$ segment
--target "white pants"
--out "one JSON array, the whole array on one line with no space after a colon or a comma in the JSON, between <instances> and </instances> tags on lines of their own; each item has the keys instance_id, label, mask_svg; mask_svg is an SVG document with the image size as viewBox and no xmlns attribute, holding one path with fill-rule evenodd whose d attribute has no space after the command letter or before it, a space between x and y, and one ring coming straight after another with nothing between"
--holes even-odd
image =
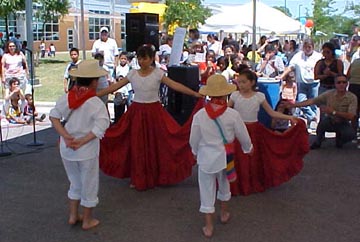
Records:
<instances>
[{"instance_id":1,"label":"white pants","mask_svg":"<svg viewBox=\"0 0 360 242\"><path fill-rule=\"evenodd\" d=\"M199 167L198 172L198 180L199 184L200 196L201 205L199 211L203 213L215 213L216 185L216 179L218 182L218 188L217 199L221 201L229 201L231 197L230 186L229 182L227 178L225 169L219 172L215 173L204 173Z\"/></svg>"},{"instance_id":2,"label":"white pants","mask_svg":"<svg viewBox=\"0 0 360 242\"><path fill-rule=\"evenodd\" d=\"M63 163L70 183L70 187L68 191L68 198L74 200L81 200L80 204L85 207L95 207L98 202L99 176L99 157L91 159L82 161L70 161L63 158Z\"/></svg>"}]
</instances>

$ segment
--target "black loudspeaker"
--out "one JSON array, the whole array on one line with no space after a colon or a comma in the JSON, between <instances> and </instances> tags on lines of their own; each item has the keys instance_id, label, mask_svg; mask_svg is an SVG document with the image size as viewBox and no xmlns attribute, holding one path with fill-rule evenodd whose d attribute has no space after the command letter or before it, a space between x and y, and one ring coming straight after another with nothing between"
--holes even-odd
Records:
<instances>
[{"instance_id":1,"label":"black loudspeaker","mask_svg":"<svg viewBox=\"0 0 360 242\"><path fill-rule=\"evenodd\" d=\"M168 101L167 110L178 123L182 125L188 120L198 99L192 96L186 95L175 91L169 88L168 91ZM199 91L199 68L196 66L175 66L171 67L168 67L168 77L175 81L176 81L186 86L195 91Z\"/></svg>"},{"instance_id":2,"label":"black loudspeaker","mask_svg":"<svg viewBox=\"0 0 360 242\"><path fill-rule=\"evenodd\" d=\"M146 44L151 44L155 46L157 51L159 47L159 14L143 13L126 13L126 51L136 51L141 45Z\"/></svg>"}]
</instances>

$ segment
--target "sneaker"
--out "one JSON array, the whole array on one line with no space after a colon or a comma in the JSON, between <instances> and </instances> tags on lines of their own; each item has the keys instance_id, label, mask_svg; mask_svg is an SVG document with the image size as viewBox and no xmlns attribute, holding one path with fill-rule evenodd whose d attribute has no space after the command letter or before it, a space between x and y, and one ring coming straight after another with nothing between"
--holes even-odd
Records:
<instances>
[{"instance_id":1,"label":"sneaker","mask_svg":"<svg viewBox=\"0 0 360 242\"><path fill-rule=\"evenodd\" d=\"M46 114L42 114L40 118L40 121L42 121L46 118Z\"/></svg>"},{"instance_id":2,"label":"sneaker","mask_svg":"<svg viewBox=\"0 0 360 242\"><path fill-rule=\"evenodd\" d=\"M316 142L314 142L310 147L310 149L315 150L313 149L317 149L321 147L321 145Z\"/></svg>"},{"instance_id":3,"label":"sneaker","mask_svg":"<svg viewBox=\"0 0 360 242\"><path fill-rule=\"evenodd\" d=\"M316 130L317 126L317 122L314 120L310 121L309 129L310 128L312 130Z\"/></svg>"}]
</instances>

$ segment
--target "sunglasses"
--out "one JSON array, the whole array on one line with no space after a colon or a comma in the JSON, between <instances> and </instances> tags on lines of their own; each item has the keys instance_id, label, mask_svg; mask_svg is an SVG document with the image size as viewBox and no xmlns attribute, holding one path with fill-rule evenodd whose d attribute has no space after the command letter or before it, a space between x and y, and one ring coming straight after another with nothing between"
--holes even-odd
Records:
<instances>
[{"instance_id":1,"label":"sunglasses","mask_svg":"<svg viewBox=\"0 0 360 242\"><path fill-rule=\"evenodd\" d=\"M348 82L346 81L337 81L336 84L346 84Z\"/></svg>"},{"instance_id":2,"label":"sunglasses","mask_svg":"<svg viewBox=\"0 0 360 242\"><path fill-rule=\"evenodd\" d=\"M9 45L9 47L17 47L14 45Z\"/></svg>"}]
</instances>

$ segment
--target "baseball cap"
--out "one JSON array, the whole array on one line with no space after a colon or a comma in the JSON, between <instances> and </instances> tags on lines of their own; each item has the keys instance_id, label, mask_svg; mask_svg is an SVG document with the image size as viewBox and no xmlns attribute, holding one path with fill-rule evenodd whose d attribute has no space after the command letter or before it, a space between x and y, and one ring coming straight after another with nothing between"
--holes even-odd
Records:
<instances>
[{"instance_id":1,"label":"baseball cap","mask_svg":"<svg viewBox=\"0 0 360 242\"><path fill-rule=\"evenodd\" d=\"M109 29L108 28L104 26L105 27L101 27L100 32L100 33L104 31L107 32L109 32Z\"/></svg>"},{"instance_id":2,"label":"baseball cap","mask_svg":"<svg viewBox=\"0 0 360 242\"><path fill-rule=\"evenodd\" d=\"M279 38L274 36L270 36L272 37L269 37L268 41L271 42L279 41Z\"/></svg>"}]
</instances>

